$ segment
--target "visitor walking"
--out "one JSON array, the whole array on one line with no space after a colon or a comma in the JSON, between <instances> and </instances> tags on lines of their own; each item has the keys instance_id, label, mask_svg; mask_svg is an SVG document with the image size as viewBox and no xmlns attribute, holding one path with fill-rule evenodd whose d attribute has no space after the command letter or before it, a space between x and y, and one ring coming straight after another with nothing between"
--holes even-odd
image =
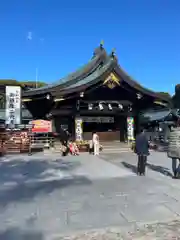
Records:
<instances>
[{"instance_id":1,"label":"visitor walking","mask_svg":"<svg viewBox=\"0 0 180 240\"><path fill-rule=\"evenodd\" d=\"M68 142L70 135L68 131L69 130L62 130L60 134L60 137L62 145L62 152L63 156L64 156L68 155L69 149Z\"/></svg>"},{"instance_id":2,"label":"visitor walking","mask_svg":"<svg viewBox=\"0 0 180 240\"><path fill-rule=\"evenodd\" d=\"M147 159L148 154L149 156L149 145L148 140L145 134L144 130L143 129L139 135L137 135L135 145L135 151L138 156L137 173L139 175L145 175L145 170Z\"/></svg>"},{"instance_id":3,"label":"visitor walking","mask_svg":"<svg viewBox=\"0 0 180 240\"><path fill-rule=\"evenodd\" d=\"M171 130L169 138L168 150L167 153L168 157L172 159L172 169L174 176L172 177L177 178L180 176L180 120L178 120L177 127ZM177 163L178 161L178 165L177 167Z\"/></svg>"},{"instance_id":4,"label":"visitor walking","mask_svg":"<svg viewBox=\"0 0 180 240\"><path fill-rule=\"evenodd\" d=\"M95 132L94 131L92 139L94 150L94 155L99 155L99 146L100 148L99 143L99 137L97 133Z\"/></svg>"}]
</instances>

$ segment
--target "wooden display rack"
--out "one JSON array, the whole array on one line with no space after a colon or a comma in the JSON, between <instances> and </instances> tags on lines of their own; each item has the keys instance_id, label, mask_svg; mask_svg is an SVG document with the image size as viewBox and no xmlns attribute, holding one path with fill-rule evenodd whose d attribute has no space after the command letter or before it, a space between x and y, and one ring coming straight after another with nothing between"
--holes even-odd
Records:
<instances>
[{"instance_id":1,"label":"wooden display rack","mask_svg":"<svg viewBox=\"0 0 180 240\"><path fill-rule=\"evenodd\" d=\"M29 150L29 146L30 142L29 139L29 135L30 129L27 127L30 125L18 125L18 128L12 129L3 129L0 134L0 138L2 143L2 150L4 153L11 154L28 152Z\"/></svg>"}]
</instances>

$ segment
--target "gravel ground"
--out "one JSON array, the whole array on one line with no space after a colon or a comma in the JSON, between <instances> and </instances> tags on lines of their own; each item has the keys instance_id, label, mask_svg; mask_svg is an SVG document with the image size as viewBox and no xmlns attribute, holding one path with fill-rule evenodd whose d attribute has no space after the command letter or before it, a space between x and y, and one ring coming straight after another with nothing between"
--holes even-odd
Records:
<instances>
[{"instance_id":1,"label":"gravel ground","mask_svg":"<svg viewBox=\"0 0 180 240\"><path fill-rule=\"evenodd\" d=\"M129 232L127 232L119 228L113 228L88 232L83 232L67 236L63 236L58 238L55 238L55 240L180 240L180 220L176 221L169 222L164 223L148 224L143 226L137 227L133 230Z\"/></svg>"}]
</instances>

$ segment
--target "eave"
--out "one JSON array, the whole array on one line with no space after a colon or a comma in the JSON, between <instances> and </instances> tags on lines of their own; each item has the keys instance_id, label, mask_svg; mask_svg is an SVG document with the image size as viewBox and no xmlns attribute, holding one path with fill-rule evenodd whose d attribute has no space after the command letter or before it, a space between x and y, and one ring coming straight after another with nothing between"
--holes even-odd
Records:
<instances>
[{"instance_id":1,"label":"eave","mask_svg":"<svg viewBox=\"0 0 180 240\"><path fill-rule=\"evenodd\" d=\"M167 102L171 102L171 99L161 95L160 93L154 91L144 87L136 81L131 77L118 65L116 65L114 71L115 69L115 71L119 76L120 77L130 86L135 89L140 93L151 96L151 97Z\"/></svg>"}]
</instances>

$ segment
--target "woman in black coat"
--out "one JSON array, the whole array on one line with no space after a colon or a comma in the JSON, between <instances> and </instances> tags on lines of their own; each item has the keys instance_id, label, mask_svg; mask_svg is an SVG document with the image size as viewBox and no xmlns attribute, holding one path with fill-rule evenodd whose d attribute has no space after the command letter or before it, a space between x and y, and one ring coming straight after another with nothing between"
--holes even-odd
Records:
<instances>
[{"instance_id":1,"label":"woman in black coat","mask_svg":"<svg viewBox=\"0 0 180 240\"><path fill-rule=\"evenodd\" d=\"M63 151L63 156L64 156L68 155L69 151L68 142L70 135L68 131L66 130L61 130L60 136L60 140L62 144L63 148L63 149L67 149Z\"/></svg>"},{"instance_id":2,"label":"woman in black coat","mask_svg":"<svg viewBox=\"0 0 180 240\"><path fill-rule=\"evenodd\" d=\"M137 173L139 175L145 175L145 168L147 160L147 156L149 155L149 143L144 131L143 129L139 135L137 135L136 140L135 147L135 151L138 156L138 160Z\"/></svg>"}]
</instances>

